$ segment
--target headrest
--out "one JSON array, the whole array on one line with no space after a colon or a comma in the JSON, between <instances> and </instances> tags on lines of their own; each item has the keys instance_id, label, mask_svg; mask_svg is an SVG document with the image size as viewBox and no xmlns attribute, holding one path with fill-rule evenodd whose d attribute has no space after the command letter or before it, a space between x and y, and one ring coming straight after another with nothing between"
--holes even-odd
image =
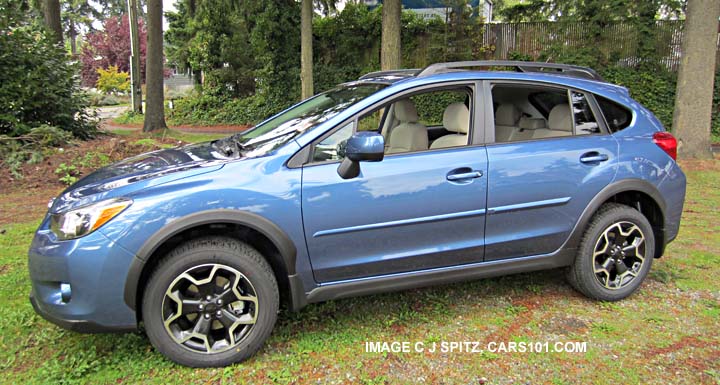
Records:
<instances>
[{"instance_id":1,"label":"headrest","mask_svg":"<svg viewBox=\"0 0 720 385\"><path fill-rule=\"evenodd\" d=\"M414 123L418 121L418 116L416 108L413 102L407 99L403 99L394 103L394 113L396 118L402 123Z\"/></svg>"},{"instance_id":2,"label":"headrest","mask_svg":"<svg viewBox=\"0 0 720 385\"><path fill-rule=\"evenodd\" d=\"M572 132L572 118L569 105L567 104L559 104L552 108L548 118L548 128L553 130L557 130L568 131Z\"/></svg>"},{"instance_id":3,"label":"headrest","mask_svg":"<svg viewBox=\"0 0 720 385\"><path fill-rule=\"evenodd\" d=\"M469 131L469 118L470 117L468 107L463 103L459 102L450 104L445 110L443 116L443 125L448 131L465 134Z\"/></svg>"},{"instance_id":4,"label":"headrest","mask_svg":"<svg viewBox=\"0 0 720 385\"><path fill-rule=\"evenodd\" d=\"M545 119L541 118L537 118L521 117L518 125L520 129L542 129L547 128Z\"/></svg>"},{"instance_id":5,"label":"headrest","mask_svg":"<svg viewBox=\"0 0 720 385\"><path fill-rule=\"evenodd\" d=\"M503 126L515 126L519 119L521 114L520 110L513 104L501 104L498 108L495 114L495 124Z\"/></svg>"}]
</instances>

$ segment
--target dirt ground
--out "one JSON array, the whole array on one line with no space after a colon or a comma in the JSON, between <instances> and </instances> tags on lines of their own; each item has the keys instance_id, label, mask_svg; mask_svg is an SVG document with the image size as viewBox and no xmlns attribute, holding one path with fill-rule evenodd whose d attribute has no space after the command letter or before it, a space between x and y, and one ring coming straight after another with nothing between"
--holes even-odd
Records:
<instances>
[{"instance_id":1,"label":"dirt ground","mask_svg":"<svg viewBox=\"0 0 720 385\"><path fill-rule=\"evenodd\" d=\"M60 179L61 174L55 172L61 164L72 165L76 168L73 176L79 178L102 166L101 162L106 163L112 163L142 153L155 150L165 146L181 145L186 143L170 138L155 138L148 140L139 133L123 136L105 133L99 135L94 139L86 141L75 141L63 147L49 150L40 163L34 164L25 164L19 172L24 176L19 179L13 177L6 167L0 168L0 194L4 197L0 203L0 226L14 222L16 218L40 217L46 209L48 201L51 197L55 196L67 187Z\"/></svg>"}]
</instances>

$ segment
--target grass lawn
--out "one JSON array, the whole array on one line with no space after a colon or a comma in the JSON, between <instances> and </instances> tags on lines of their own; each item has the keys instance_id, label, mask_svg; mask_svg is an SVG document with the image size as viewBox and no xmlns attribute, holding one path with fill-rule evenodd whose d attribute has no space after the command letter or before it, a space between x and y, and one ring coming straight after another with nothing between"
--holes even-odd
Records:
<instances>
[{"instance_id":1,"label":"grass lawn","mask_svg":"<svg viewBox=\"0 0 720 385\"><path fill-rule=\"evenodd\" d=\"M142 333L85 335L58 329L34 313L27 299L30 288L25 255L42 210L0 226L0 358L1 384L77 384L136 383L161 384L357 383L366 384L424 383L479 384L526 384L720 384L720 161L685 163L689 184L680 237L670 245L663 259L655 260L652 271L639 293L622 302L608 303L590 301L573 291L564 281L560 270L503 277L459 284L310 305L299 313L281 313L273 335L259 354L245 363L222 369L189 369L172 364L155 351ZM537 342L576 341L588 343L586 353L512 353L498 352L468 353L365 353L365 341L397 341L424 342L479 341L483 349L488 342ZM2 195L0 210L6 209L18 195ZM46 191L47 198L56 191Z\"/></svg>"}]
</instances>

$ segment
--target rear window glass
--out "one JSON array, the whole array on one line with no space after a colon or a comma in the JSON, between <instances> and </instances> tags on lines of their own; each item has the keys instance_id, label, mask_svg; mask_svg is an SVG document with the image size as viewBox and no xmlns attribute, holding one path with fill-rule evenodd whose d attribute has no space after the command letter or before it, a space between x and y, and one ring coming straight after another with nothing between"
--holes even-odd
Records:
<instances>
[{"instance_id":1,"label":"rear window glass","mask_svg":"<svg viewBox=\"0 0 720 385\"><path fill-rule=\"evenodd\" d=\"M554 90L552 91L545 91L534 93L529 96L529 100L532 105L547 119L552 108L560 104L567 104L568 100L567 91Z\"/></svg>"},{"instance_id":2,"label":"rear window glass","mask_svg":"<svg viewBox=\"0 0 720 385\"><path fill-rule=\"evenodd\" d=\"M608 99L598 96L597 95L596 99L605 118L609 129L613 133L624 129L629 126L632 118L632 115L630 111L616 103Z\"/></svg>"}]
</instances>

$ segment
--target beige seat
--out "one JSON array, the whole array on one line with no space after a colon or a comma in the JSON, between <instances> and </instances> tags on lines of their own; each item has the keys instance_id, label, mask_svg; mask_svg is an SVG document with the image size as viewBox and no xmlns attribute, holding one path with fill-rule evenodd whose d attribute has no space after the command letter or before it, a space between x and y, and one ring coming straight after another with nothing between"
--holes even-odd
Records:
<instances>
[{"instance_id":1,"label":"beige seat","mask_svg":"<svg viewBox=\"0 0 720 385\"><path fill-rule=\"evenodd\" d=\"M544 118L522 117L518 123L518 130L513 133L509 141L520 141L531 140L535 131L539 129L546 129L547 127L546 122Z\"/></svg>"},{"instance_id":2,"label":"beige seat","mask_svg":"<svg viewBox=\"0 0 720 385\"><path fill-rule=\"evenodd\" d=\"M451 103L445 110L443 116L443 124L446 130L455 133L451 134L445 135L435 140L430 147L431 149L453 147L462 146L467 145L468 140L469 122L470 114L467 106L463 103Z\"/></svg>"},{"instance_id":3,"label":"beige seat","mask_svg":"<svg viewBox=\"0 0 720 385\"><path fill-rule=\"evenodd\" d=\"M418 122L418 116L416 108L413 102L407 99L403 99L394 103L393 108L395 118L401 123L392 129L390 135L386 152L387 154L427 150L428 148L428 135L427 128Z\"/></svg>"},{"instance_id":4,"label":"beige seat","mask_svg":"<svg viewBox=\"0 0 720 385\"><path fill-rule=\"evenodd\" d=\"M550 112L548 119L548 129L538 129L534 130L532 138L535 139L552 137L571 136L573 129L573 120L570 109L569 104L558 104Z\"/></svg>"},{"instance_id":5,"label":"beige seat","mask_svg":"<svg viewBox=\"0 0 720 385\"><path fill-rule=\"evenodd\" d=\"M518 131L517 123L520 118L521 114L520 110L513 104L501 104L495 113L495 142L506 142L510 140L515 132Z\"/></svg>"}]
</instances>

